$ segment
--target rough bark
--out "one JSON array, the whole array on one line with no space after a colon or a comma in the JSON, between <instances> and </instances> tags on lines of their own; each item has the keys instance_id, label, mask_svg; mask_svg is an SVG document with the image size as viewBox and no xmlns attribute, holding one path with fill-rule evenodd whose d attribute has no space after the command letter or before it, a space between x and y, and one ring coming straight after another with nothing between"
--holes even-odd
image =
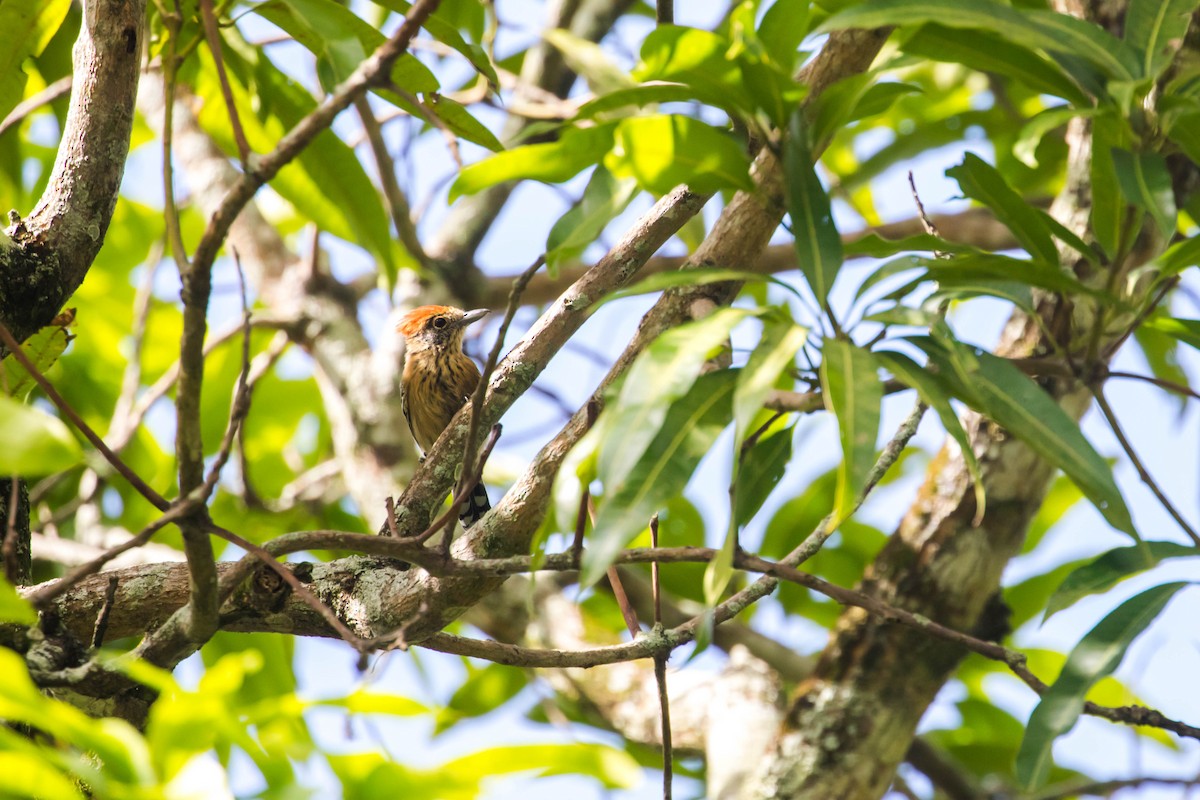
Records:
<instances>
[{"instance_id":1,"label":"rough bark","mask_svg":"<svg viewBox=\"0 0 1200 800\"><path fill-rule=\"evenodd\" d=\"M114 209L130 143L143 42L145 11L145 0L87 0L81 29L74 51L74 80L70 105L52 175L37 206L25 221L16 217L0 241L0 319L20 341L51 321L83 280L103 242Z\"/></svg>"}]
</instances>

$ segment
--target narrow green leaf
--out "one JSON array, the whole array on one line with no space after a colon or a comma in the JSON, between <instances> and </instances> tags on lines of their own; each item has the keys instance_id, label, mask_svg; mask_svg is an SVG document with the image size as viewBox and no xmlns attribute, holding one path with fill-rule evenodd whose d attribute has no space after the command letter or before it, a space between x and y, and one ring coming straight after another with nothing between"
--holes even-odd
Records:
<instances>
[{"instance_id":1,"label":"narrow green leaf","mask_svg":"<svg viewBox=\"0 0 1200 800\"><path fill-rule=\"evenodd\" d=\"M794 286L774 276L741 270L735 270L715 268L699 268L695 269L684 269L660 273L650 276L606 297L604 303L633 296L662 291L669 288L681 286L696 286L730 281L747 282L764 282L779 286L799 298L799 294Z\"/></svg>"},{"instance_id":2,"label":"narrow green leaf","mask_svg":"<svg viewBox=\"0 0 1200 800\"><path fill-rule=\"evenodd\" d=\"M1052 764L1052 746L1055 739L1072 728L1082 711L1088 690L1099 680L1112 674L1123 658L1128 646L1158 615L1174 595L1188 583L1179 582L1153 587L1127 600L1098 623L1072 650L1057 680L1049 688L1031 714L1016 762L1016 775L1025 787L1034 788L1044 783Z\"/></svg>"},{"instance_id":3,"label":"narrow green leaf","mask_svg":"<svg viewBox=\"0 0 1200 800\"><path fill-rule=\"evenodd\" d=\"M964 401L999 424L1072 479L1113 527L1138 538L1129 511L1113 478L1110 466L1094 449L1078 426L1045 391L1009 361L983 351L969 351L961 344L950 350L926 337L914 337L909 340L927 352L945 376L954 381L955 393Z\"/></svg>"},{"instance_id":4,"label":"narrow green leaf","mask_svg":"<svg viewBox=\"0 0 1200 800\"><path fill-rule=\"evenodd\" d=\"M60 420L5 396L0 396L0 440L6 443L0 450L0 475L38 476L51 474L79 464L83 455L79 444Z\"/></svg>"},{"instance_id":5,"label":"narrow green leaf","mask_svg":"<svg viewBox=\"0 0 1200 800\"><path fill-rule=\"evenodd\" d=\"M784 370L792 364L795 355L807 339L807 329L796 325L789 319L770 319L765 322L762 339L740 372L734 399L734 413L736 440L739 444L750 433L749 426L752 419L762 406L764 400Z\"/></svg>"},{"instance_id":6,"label":"narrow green leaf","mask_svg":"<svg viewBox=\"0 0 1200 800\"><path fill-rule=\"evenodd\" d=\"M1156 315L1149 318L1142 324L1146 327L1164 333L1196 349L1200 349L1200 320L1177 318L1161 315Z\"/></svg>"},{"instance_id":7,"label":"narrow green leaf","mask_svg":"<svg viewBox=\"0 0 1200 800\"><path fill-rule=\"evenodd\" d=\"M979 464L970 441L950 401L951 393L939 378L902 353L886 351L872 353L881 366L907 385L916 390L922 401L936 413L947 433L958 445L973 481L976 504L976 520L983 516L987 504Z\"/></svg>"},{"instance_id":8,"label":"narrow green leaf","mask_svg":"<svg viewBox=\"0 0 1200 800\"><path fill-rule=\"evenodd\" d=\"M11 622L26 625L33 625L37 623L37 615L32 606L18 594L12 584L7 581L4 576L0 574L0 622Z\"/></svg>"},{"instance_id":9,"label":"narrow green leaf","mask_svg":"<svg viewBox=\"0 0 1200 800\"><path fill-rule=\"evenodd\" d=\"M733 393L736 385L736 372L729 370L721 370L701 376L684 396L672 404L657 433L623 481L605 484L605 494L601 500L593 533L584 556L580 581L586 587L598 581L616 555L639 533L646 528L650 517L671 498L682 492L700 460L708 453L717 437L729 423Z\"/></svg>"},{"instance_id":10,"label":"narrow green leaf","mask_svg":"<svg viewBox=\"0 0 1200 800\"><path fill-rule=\"evenodd\" d=\"M426 31L440 42L450 47L465 57L479 73L483 75L493 88L499 87L499 80L494 67L485 49L478 44L466 41L452 20L446 17L448 3L443 3L423 25ZM371 0L376 4L405 16L413 5L403 0Z\"/></svg>"},{"instance_id":11,"label":"narrow green leaf","mask_svg":"<svg viewBox=\"0 0 1200 800\"><path fill-rule=\"evenodd\" d=\"M1194 236L1185 240L1175 243L1170 247L1155 261L1164 277L1175 275L1190 267L1200 264L1200 236Z\"/></svg>"},{"instance_id":12,"label":"narrow green leaf","mask_svg":"<svg viewBox=\"0 0 1200 800\"><path fill-rule=\"evenodd\" d=\"M1014 79L1037 92L1063 98L1075 106L1087 106L1091 102L1088 96L1057 64L1022 45L981 30L952 29L932 22L923 26L901 43L901 48L905 53L943 62L958 63L980 72L1004 75Z\"/></svg>"},{"instance_id":13,"label":"narrow green leaf","mask_svg":"<svg viewBox=\"0 0 1200 800\"><path fill-rule=\"evenodd\" d=\"M527 145L500 152L463 169L451 187L449 197L451 202L461 196L475 193L485 188L512 180L532 179L547 182L561 182L569 179L590 165L597 164L613 144L614 124L604 124L588 128L567 128L556 142Z\"/></svg>"},{"instance_id":14,"label":"narrow green leaf","mask_svg":"<svg viewBox=\"0 0 1200 800\"><path fill-rule=\"evenodd\" d=\"M738 471L734 519L738 527L744 526L755 516L780 481L792 456L793 440L793 428L783 427L765 435L748 451Z\"/></svg>"},{"instance_id":15,"label":"narrow green leaf","mask_svg":"<svg viewBox=\"0 0 1200 800\"><path fill-rule=\"evenodd\" d=\"M803 111L798 109L792 116L784 146L784 172L789 215L792 221L795 246L801 269L820 304L824 304L843 262L841 239L833 219L828 196L816 173Z\"/></svg>"},{"instance_id":16,"label":"narrow green leaf","mask_svg":"<svg viewBox=\"0 0 1200 800\"><path fill-rule=\"evenodd\" d=\"M609 492L626 481L631 471L643 458L648 446L655 440L674 403L688 394L707 359L726 342L733 327L751 312L744 309L726 307L705 318L670 330L651 343L630 367L615 402L606 409L603 416L609 419L606 439L601 443L598 459L598 476Z\"/></svg>"},{"instance_id":17,"label":"narrow green leaf","mask_svg":"<svg viewBox=\"0 0 1200 800\"><path fill-rule=\"evenodd\" d=\"M1167 239L1175 232L1177 215L1171 179L1163 156L1156 153L1133 153L1123 149L1115 149L1111 152L1119 187L1128 201L1149 214L1155 221L1162 236Z\"/></svg>"},{"instance_id":18,"label":"narrow green leaf","mask_svg":"<svg viewBox=\"0 0 1200 800\"><path fill-rule=\"evenodd\" d=\"M657 115L623 120L616 128L613 149L605 158L605 164L615 176L621 178L632 177L646 190L659 195L667 193L684 183L694 192L705 194L724 189L753 190L754 185L749 175L749 161L744 148L728 133L695 119L679 115Z\"/></svg>"},{"instance_id":19,"label":"narrow green leaf","mask_svg":"<svg viewBox=\"0 0 1200 800\"><path fill-rule=\"evenodd\" d=\"M1050 264L1058 264L1059 258L1048 227L1035 209L1013 190L995 168L972 153L966 153L961 164L946 171L947 176L956 180L965 195L989 207L1013 233L1032 258Z\"/></svg>"},{"instance_id":20,"label":"narrow green leaf","mask_svg":"<svg viewBox=\"0 0 1200 800\"><path fill-rule=\"evenodd\" d=\"M1067 575L1049 599L1045 609L1045 620L1088 596L1106 591L1126 579L1154 567L1165 559L1200 556L1200 551L1196 547L1165 541L1144 541L1139 544L1113 549L1082 565Z\"/></svg>"},{"instance_id":21,"label":"narrow green leaf","mask_svg":"<svg viewBox=\"0 0 1200 800\"><path fill-rule=\"evenodd\" d=\"M612 91L598 96L581 106L575 119L591 119L610 112L620 111L632 107L638 108L668 102L686 102L696 100L713 105L719 105L719 96L697 91L692 87L684 83L657 82L630 88Z\"/></svg>"},{"instance_id":22,"label":"narrow green leaf","mask_svg":"<svg viewBox=\"0 0 1200 800\"><path fill-rule=\"evenodd\" d=\"M882 396L882 384L877 373L875 360L870 352L861 349L846 339L830 339L825 342L820 374L826 408L837 416L843 459L839 472L834 516L839 523L851 514L875 460Z\"/></svg>"},{"instance_id":23,"label":"narrow green leaf","mask_svg":"<svg viewBox=\"0 0 1200 800\"><path fill-rule=\"evenodd\" d=\"M1131 0L1125 18L1125 41L1134 47L1142 56L1141 78L1156 78L1169 64L1175 53L1172 42L1182 40L1187 31L1188 18L1198 5L1197 0Z\"/></svg>"},{"instance_id":24,"label":"narrow green leaf","mask_svg":"<svg viewBox=\"0 0 1200 800\"><path fill-rule=\"evenodd\" d=\"M546 266L553 276L563 262L576 258L600 236L606 226L625 209L636 194L637 184L632 179L618 180L603 166L599 166L593 173L579 203L566 212L551 228L546 243Z\"/></svg>"},{"instance_id":25,"label":"narrow green leaf","mask_svg":"<svg viewBox=\"0 0 1200 800\"><path fill-rule=\"evenodd\" d=\"M1113 149L1123 143L1125 137L1121 122L1112 112L1096 116L1092 124L1092 157L1090 173L1092 190L1090 229L1096 237L1096 241L1111 259L1117 252L1122 231L1124 205L1112 157Z\"/></svg>"},{"instance_id":26,"label":"narrow green leaf","mask_svg":"<svg viewBox=\"0 0 1200 800\"><path fill-rule=\"evenodd\" d=\"M423 107L438 117L452 133L466 140L479 145L493 152L499 152L505 148L493 133L469 112L463 105L448 97L435 93L428 93L422 103Z\"/></svg>"},{"instance_id":27,"label":"narrow green leaf","mask_svg":"<svg viewBox=\"0 0 1200 800\"><path fill-rule=\"evenodd\" d=\"M956 29L976 29L992 32L1015 44L1068 55L1084 60L1100 69L1110 78L1133 80L1139 70L1136 54L1126 45L1098 27L1066 15L1018 9L990 0L873 0L869 3L852 6L833 14L815 32L824 32L852 28L870 29L894 25L910 25L933 23Z\"/></svg>"}]
</instances>

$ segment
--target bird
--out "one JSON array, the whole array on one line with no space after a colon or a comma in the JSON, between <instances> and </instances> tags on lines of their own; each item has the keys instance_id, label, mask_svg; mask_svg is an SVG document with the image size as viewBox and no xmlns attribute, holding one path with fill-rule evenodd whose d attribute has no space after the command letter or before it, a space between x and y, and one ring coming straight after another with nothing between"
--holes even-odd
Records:
<instances>
[{"instance_id":1,"label":"bird","mask_svg":"<svg viewBox=\"0 0 1200 800\"><path fill-rule=\"evenodd\" d=\"M464 328L488 314L488 309L463 310L445 305L426 305L413 309L402 316L395 330L404 336L406 345L405 365L401 377L402 409L414 439L423 453L427 453L454 416L475 390L481 377L478 366L462 351ZM483 483L477 483L458 514L465 528L479 520L492 507Z\"/></svg>"}]
</instances>

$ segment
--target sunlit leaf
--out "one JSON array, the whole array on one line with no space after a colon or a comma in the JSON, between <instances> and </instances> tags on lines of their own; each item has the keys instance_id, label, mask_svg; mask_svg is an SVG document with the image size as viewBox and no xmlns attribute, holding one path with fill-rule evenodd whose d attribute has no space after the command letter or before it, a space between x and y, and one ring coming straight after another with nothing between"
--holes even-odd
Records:
<instances>
[{"instance_id":1,"label":"sunlit leaf","mask_svg":"<svg viewBox=\"0 0 1200 800\"><path fill-rule=\"evenodd\" d=\"M792 222L795 246L801 270L820 303L824 303L842 265L843 258L841 239L833 219L828 196L816 173L803 112L798 110L792 117L784 147L783 163L788 209Z\"/></svg>"},{"instance_id":2,"label":"sunlit leaf","mask_svg":"<svg viewBox=\"0 0 1200 800\"><path fill-rule=\"evenodd\" d=\"M599 579L620 550L639 532L647 526L650 517L672 497L682 492L700 460L707 454L716 438L729 423L736 375L732 370L720 370L700 377L683 397L672 404L655 437L621 483L605 486L606 492L599 509L594 531L585 553L580 581L586 586Z\"/></svg>"},{"instance_id":3,"label":"sunlit leaf","mask_svg":"<svg viewBox=\"0 0 1200 800\"><path fill-rule=\"evenodd\" d=\"M1114 549L1080 566L1068 574L1048 601L1045 610L1045 619L1073 605L1085 597L1105 591L1128 578L1152 568L1165 559L1200 556L1200 551L1196 547L1163 541L1145 541L1134 545Z\"/></svg>"},{"instance_id":4,"label":"sunlit leaf","mask_svg":"<svg viewBox=\"0 0 1200 800\"><path fill-rule=\"evenodd\" d=\"M835 515L838 520L845 519L853 510L875 460L875 448L879 430L882 387L872 355L844 339L830 339L825 342L822 352L821 379L826 407L837 416L844 462L839 470Z\"/></svg>"},{"instance_id":5,"label":"sunlit leaf","mask_svg":"<svg viewBox=\"0 0 1200 800\"><path fill-rule=\"evenodd\" d=\"M1180 582L1153 587L1127 600L1098 623L1072 650L1058 678L1049 688L1031 714L1016 762L1016 774L1025 787L1036 787L1044 782L1052 763L1052 746L1055 739L1073 727L1083 709L1085 697L1093 684L1112 673L1120 663L1129 645L1159 614L1174 595L1188 583Z\"/></svg>"},{"instance_id":6,"label":"sunlit leaf","mask_svg":"<svg viewBox=\"0 0 1200 800\"><path fill-rule=\"evenodd\" d=\"M730 134L692 118L679 115L657 115L623 120L616 128L613 149L605 158L605 164L614 175L620 178L632 177L646 190L659 195L668 193L678 185L685 184L695 193L706 194L722 189L752 190L754 185L749 176L749 161L744 148Z\"/></svg>"}]
</instances>

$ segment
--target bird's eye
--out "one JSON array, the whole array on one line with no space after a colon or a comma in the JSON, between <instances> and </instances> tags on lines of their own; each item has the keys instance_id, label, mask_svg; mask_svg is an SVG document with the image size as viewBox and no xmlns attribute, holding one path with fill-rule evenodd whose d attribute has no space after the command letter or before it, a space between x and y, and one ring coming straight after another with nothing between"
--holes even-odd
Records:
<instances>
[{"instance_id":1,"label":"bird's eye","mask_svg":"<svg viewBox=\"0 0 1200 800\"><path fill-rule=\"evenodd\" d=\"M433 327L436 329L444 329L448 323L446 318L442 317L435 317L432 322Z\"/></svg>"}]
</instances>

